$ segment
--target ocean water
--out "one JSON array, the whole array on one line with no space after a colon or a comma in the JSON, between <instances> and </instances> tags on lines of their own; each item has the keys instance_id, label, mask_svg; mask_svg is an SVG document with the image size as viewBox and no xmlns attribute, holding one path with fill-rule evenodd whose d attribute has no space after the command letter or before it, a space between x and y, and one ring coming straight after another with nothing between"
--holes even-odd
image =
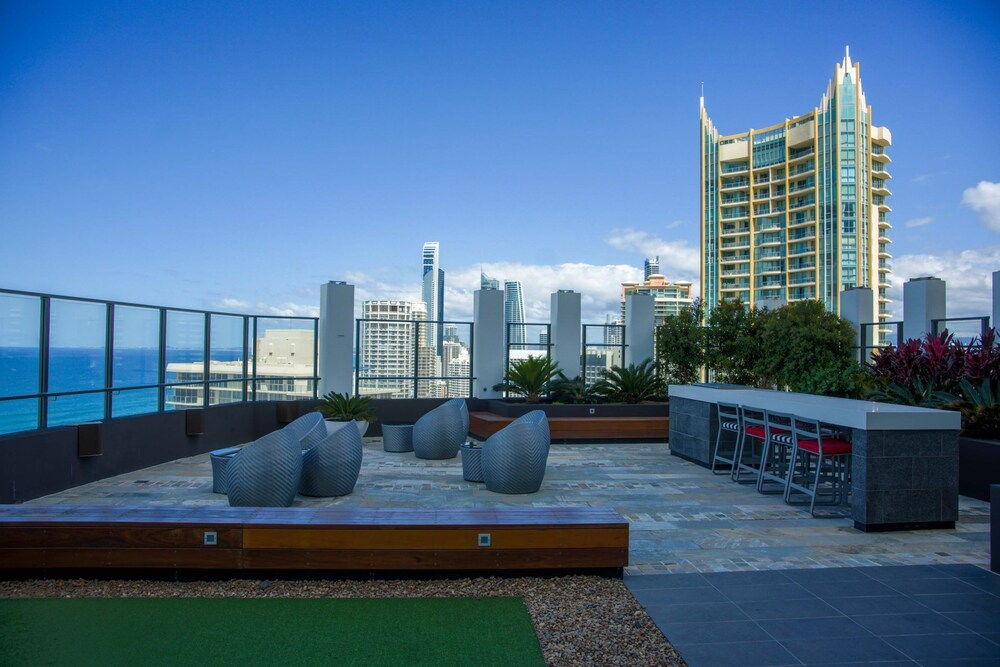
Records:
<instances>
[{"instance_id":1,"label":"ocean water","mask_svg":"<svg viewBox=\"0 0 1000 667\"><path fill-rule=\"evenodd\" d=\"M112 399L113 416L123 416L157 411L158 389L125 389L131 386L157 384L159 350L147 348L124 348L114 350L113 367L113 386L121 389L115 392ZM49 360L49 392L98 389L105 387L104 352L103 348L52 348ZM38 389L39 357L37 348L0 347L0 396L12 396L37 393ZM104 394L68 396L49 399L48 412L50 426L102 419L104 415ZM0 402L0 434L37 428L37 399ZM167 349L166 362L196 362L204 359L203 349ZM212 360L231 361L241 359L242 349L212 350ZM167 373L166 382L176 381L176 373Z\"/></svg>"}]
</instances>

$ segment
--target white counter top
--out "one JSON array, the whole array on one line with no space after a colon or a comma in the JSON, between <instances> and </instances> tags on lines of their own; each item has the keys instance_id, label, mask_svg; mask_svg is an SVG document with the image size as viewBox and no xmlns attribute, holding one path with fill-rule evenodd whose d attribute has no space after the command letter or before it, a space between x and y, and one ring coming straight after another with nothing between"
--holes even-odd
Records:
<instances>
[{"instance_id":1,"label":"white counter top","mask_svg":"<svg viewBox=\"0 0 1000 667\"><path fill-rule=\"evenodd\" d=\"M793 414L835 425L866 430L959 430L961 426L961 414L957 412L806 394L734 387L699 385L669 385L670 398L683 398L712 403L722 402Z\"/></svg>"}]
</instances>

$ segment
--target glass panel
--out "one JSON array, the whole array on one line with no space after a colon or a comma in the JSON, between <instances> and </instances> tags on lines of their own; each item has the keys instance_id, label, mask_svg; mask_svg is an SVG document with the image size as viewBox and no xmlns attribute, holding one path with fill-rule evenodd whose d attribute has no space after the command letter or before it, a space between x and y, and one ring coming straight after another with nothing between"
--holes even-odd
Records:
<instances>
[{"instance_id":1,"label":"glass panel","mask_svg":"<svg viewBox=\"0 0 1000 667\"><path fill-rule=\"evenodd\" d=\"M153 412L157 411L158 389L146 389L119 391L114 392L112 399L112 417L118 417Z\"/></svg>"},{"instance_id":2,"label":"glass panel","mask_svg":"<svg viewBox=\"0 0 1000 667\"><path fill-rule=\"evenodd\" d=\"M470 395L470 384L469 379L471 363L470 344L472 323L446 323L443 327L444 333L443 337L441 363L442 373L445 377L445 398L466 397Z\"/></svg>"},{"instance_id":3,"label":"glass panel","mask_svg":"<svg viewBox=\"0 0 1000 667\"><path fill-rule=\"evenodd\" d=\"M159 383L159 310L122 306L115 306L115 312L112 387L125 387L153 385ZM153 412L157 410L156 392L147 410L139 410L133 404L125 414L135 414L139 412ZM119 394L115 394L112 399L113 403L117 402ZM118 413L117 408L113 408L114 413Z\"/></svg>"},{"instance_id":4,"label":"glass panel","mask_svg":"<svg viewBox=\"0 0 1000 667\"><path fill-rule=\"evenodd\" d=\"M68 425L104 419L104 393L74 395L55 397L50 397L48 404L48 426Z\"/></svg>"},{"instance_id":5,"label":"glass panel","mask_svg":"<svg viewBox=\"0 0 1000 667\"><path fill-rule=\"evenodd\" d=\"M33 430L37 428L38 412L38 399L24 399L22 400L6 401L0 402L0 434L12 433L20 431Z\"/></svg>"},{"instance_id":6,"label":"glass panel","mask_svg":"<svg viewBox=\"0 0 1000 667\"><path fill-rule=\"evenodd\" d=\"M211 405L243 401L243 386L242 379L244 374L243 359L244 321L242 317L223 315L211 315L211 335L210 380L229 380L225 382L213 382L209 390L210 394L209 401Z\"/></svg>"},{"instance_id":7,"label":"glass panel","mask_svg":"<svg viewBox=\"0 0 1000 667\"><path fill-rule=\"evenodd\" d=\"M258 380L256 400L284 400L312 397L312 381L307 379L314 375L314 321L288 318L256 318L257 323L256 340L254 344L254 360Z\"/></svg>"},{"instance_id":8,"label":"glass panel","mask_svg":"<svg viewBox=\"0 0 1000 667\"><path fill-rule=\"evenodd\" d=\"M40 299L36 297L0 294L0 396L12 396L38 393L39 387L39 333ZM3 421L3 407L4 403L0 403L0 425Z\"/></svg>"},{"instance_id":9,"label":"glass panel","mask_svg":"<svg viewBox=\"0 0 1000 667\"><path fill-rule=\"evenodd\" d=\"M167 384L181 382L195 382L204 380L204 367L205 351L204 347L205 315L198 313L167 311L166 349L166 380ZM203 387L199 384L191 384L187 386L168 388L166 392L166 409L181 409L203 405Z\"/></svg>"}]
</instances>

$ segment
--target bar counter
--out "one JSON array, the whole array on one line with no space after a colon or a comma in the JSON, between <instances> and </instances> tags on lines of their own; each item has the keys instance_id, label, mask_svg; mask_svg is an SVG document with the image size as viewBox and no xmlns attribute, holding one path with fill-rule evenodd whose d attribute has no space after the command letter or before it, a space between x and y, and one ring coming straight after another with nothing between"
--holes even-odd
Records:
<instances>
[{"instance_id":1,"label":"bar counter","mask_svg":"<svg viewBox=\"0 0 1000 667\"><path fill-rule=\"evenodd\" d=\"M952 528L958 516L958 441L962 418L958 412L751 388L734 385L670 385L670 450L672 454L706 467L710 465L718 431L717 404L721 402L793 414L840 427L850 432L852 441L852 516L856 528L870 532L927 528Z\"/></svg>"}]
</instances>

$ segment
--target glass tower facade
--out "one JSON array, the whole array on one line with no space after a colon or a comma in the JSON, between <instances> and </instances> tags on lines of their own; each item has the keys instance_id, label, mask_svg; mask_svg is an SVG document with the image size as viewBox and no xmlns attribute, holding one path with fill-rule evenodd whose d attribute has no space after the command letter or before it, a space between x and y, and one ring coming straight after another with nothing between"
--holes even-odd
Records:
<instances>
[{"instance_id":1,"label":"glass tower facade","mask_svg":"<svg viewBox=\"0 0 1000 667\"><path fill-rule=\"evenodd\" d=\"M840 291L855 287L869 287L877 294L871 322L887 318L887 290L890 286L888 196L890 131L871 125L872 113L861 86L859 65L846 54L819 105L810 112L761 130L721 136L709 118L702 97L700 114L701 170L702 296L707 310L726 299L757 305L808 299L820 299L829 311L838 312Z\"/></svg>"},{"instance_id":2,"label":"glass tower facade","mask_svg":"<svg viewBox=\"0 0 1000 667\"><path fill-rule=\"evenodd\" d=\"M507 280L504 284L504 318L505 324L519 324L525 322L525 307L521 281ZM522 349L522 344L527 342L527 328L523 326L505 327L505 335L509 327L509 341L505 339L505 344L510 343L516 349Z\"/></svg>"},{"instance_id":3,"label":"glass tower facade","mask_svg":"<svg viewBox=\"0 0 1000 667\"><path fill-rule=\"evenodd\" d=\"M426 326L426 338L428 345L435 348L439 356L443 353L443 335L444 305L444 271L439 268L439 242L426 242L423 247L422 256L422 298L427 306L427 318L429 322Z\"/></svg>"}]
</instances>

